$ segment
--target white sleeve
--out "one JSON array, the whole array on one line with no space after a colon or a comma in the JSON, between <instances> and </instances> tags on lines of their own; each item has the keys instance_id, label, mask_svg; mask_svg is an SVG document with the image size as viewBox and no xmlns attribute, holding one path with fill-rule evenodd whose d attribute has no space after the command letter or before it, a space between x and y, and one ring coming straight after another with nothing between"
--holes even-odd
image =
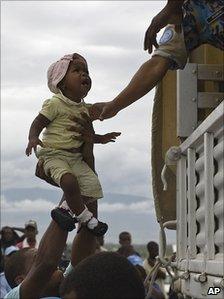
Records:
<instances>
[{"instance_id":1,"label":"white sleeve","mask_svg":"<svg viewBox=\"0 0 224 299\"><path fill-rule=\"evenodd\" d=\"M72 272L74 268L71 263L72 262L70 262L66 269L64 273L63 272L64 277L66 277Z\"/></svg>"},{"instance_id":2,"label":"white sleeve","mask_svg":"<svg viewBox=\"0 0 224 299\"><path fill-rule=\"evenodd\" d=\"M163 34L159 42L159 48L155 49L152 55L153 56L160 56L165 58L169 58L171 62L170 69L182 69L185 67L187 60L187 53L184 39L183 30L180 31L182 32L176 32L174 25L168 25L165 29Z\"/></svg>"},{"instance_id":3,"label":"white sleeve","mask_svg":"<svg viewBox=\"0 0 224 299\"><path fill-rule=\"evenodd\" d=\"M10 292L5 295L4 299L20 299L20 285L16 286L18 287L13 288Z\"/></svg>"}]
</instances>

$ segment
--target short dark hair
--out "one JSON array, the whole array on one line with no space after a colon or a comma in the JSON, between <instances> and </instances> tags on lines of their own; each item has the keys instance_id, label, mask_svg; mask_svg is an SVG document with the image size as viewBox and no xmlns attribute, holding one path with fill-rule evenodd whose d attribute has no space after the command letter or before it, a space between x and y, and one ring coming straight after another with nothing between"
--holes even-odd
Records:
<instances>
[{"instance_id":1,"label":"short dark hair","mask_svg":"<svg viewBox=\"0 0 224 299\"><path fill-rule=\"evenodd\" d=\"M119 239L120 239L124 238L129 237L131 238L131 234L128 232L126 231L124 231L119 234Z\"/></svg>"},{"instance_id":2,"label":"short dark hair","mask_svg":"<svg viewBox=\"0 0 224 299\"><path fill-rule=\"evenodd\" d=\"M150 241L149 243L148 241L147 248L148 251L150 256L154 258L157 254L158 256L159 248L158 243L154 242L155 241Z\"/></svg>"},{"instance_id":3,"label":"short dark hair","mask_svg":"<svg viewBox=\"0 0 224 299\"><path fill-rule=\"evenodd\" d=\"M76 267L61 284L60 292L61 296L74 291L78 299L144 299L145 293L143 284L137 271L131 263L125 258L116 253L108 252L103 252L87 258L80 263Z\"/></svg>"},{"instance_id":4,"label":"short dark hair","mask_svg":"<svg viewBox=\"0 0 224 299\"><path fill-rule=\"evenodd\" d=\"M6 260L5 266L4 273L5 271L5 276L11 288L17 287L16 286L15 280L17 276L22 275L26 275L27 271L27 263L29 256L27 252L33 249L28 248L24 248L18 251L17 251Z\"/></svg>"}]
</instances>

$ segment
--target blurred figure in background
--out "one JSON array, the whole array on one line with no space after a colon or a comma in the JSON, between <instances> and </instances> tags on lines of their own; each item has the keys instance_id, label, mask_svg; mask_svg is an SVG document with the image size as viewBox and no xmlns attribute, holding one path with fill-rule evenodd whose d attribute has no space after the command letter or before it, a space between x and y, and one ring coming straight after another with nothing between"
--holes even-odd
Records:
<instances>
[{"instance_id":1,"label":"blurred figure in background","mask_svg":"<svg viewBox=\"0 0 224 299\"><path fill-rule=\"evenodd\" d=\"M134 266L138 265L143 266L143 261L141 257L136 253L132 245L125 245L121 247L119 251L119 254L122 255L128 259Z\"/></svg>"},{"instance_id":2,"label":"blurred figure in background","mask_svg":"<svg viewBox=\"0 0 224 299\"><path fill-rule=\"evenodd\" d=\"M18 247L14 246L10 246L5 249L5 253L4 257L1 250L1 261L0 278L0 298L4 298L4 297L11 289L11 288L8 283L5 277L4 268L5 263L7 263L7 261L9 258L11 256L17 251L19 250Z\"/></svg>"},{"instance_id":3,"label":"blurred figure in background","mask_svg":"<svg viewBox=\"0 0 224 299\"><path fill-rule=\"evenodd\" d=\"M126 231L124 231L119 234L119 244L121 245L119 249L118 248L117 253L120 253L118 254L124 255L119 251L123 252L123 247L130 245L132 245L132 238L130 233ZM140 254L134 250L135 254L139 256L140 256Z\"/></svg>"},{"instance_id":4,"label":"blurred figure in background","mask_svg":"<svg viewBox=\"0 0 224 299\"><path fill-rule=\"evenodd\" d=\"M148 258L144 260L143 265L143 266L146 271L147 274L147 276L155 264L156 260L156 258L159 254L159 247L157 243L152 241L150 241L147 245L148 254L149 254ZM159 268L157 274L155 282L159 287L163 294L165 295L165 288L164 281L166 278L166 273L165 269L161 268Z\"/></svg>"},{"instance_id":5,"label":"blurred figure in background","mask_svg":"<svg viewBox=\"0 0 224 299\"><path fill-rule=\"evenodd\" d=\"M38 243L36 239L36 237L38 233L37 225L36 221L32 220L30 220L25 223L24 233L25 235L25 240L22 242L18 244L19 248L27 248L25 247L34 248L38 248Z\"/></svg>"},{"instance_id":6,"label":"blurred figure in background","mask_svg":"<svg viewBox=\"0 0 224 299\"><path fill-rule=\"evenodd\" d=\"M94 253L104 252L108 250L104 247L104 236L100 236L96 238L96 252Z\"/></svg>"},{"instance_id":7,"label":"blurred figure in background","mask_svg":"<svg viewBox=\"0 0 224 299\"><path fill-rule=\"evenodd\" d=\"M4 254L7 247L13 246L17 246L18 243L24 240L24 236L21 236L21 237L16 233L14 228L13 227L5 226L1 228L1 241L0 239L2 253Z\"/></svg>"}]
</instances>

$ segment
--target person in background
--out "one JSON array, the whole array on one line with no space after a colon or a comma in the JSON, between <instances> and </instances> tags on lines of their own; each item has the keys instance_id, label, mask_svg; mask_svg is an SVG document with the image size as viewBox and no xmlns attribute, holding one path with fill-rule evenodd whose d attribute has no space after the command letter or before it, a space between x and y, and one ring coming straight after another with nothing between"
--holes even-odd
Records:
<instances>
[{"instance_id":1,"label":"person in background","mask_svg":"<svg viewBox=\"0 0 224 299\"><path fill-rule=\"evenodd\" d=\"M117 253L121 254L122 256L123 254L120 253L120 251L123 252L123 247L130 245L132 245L132 237L130 233L126 231L124 231L119 234L119 244L121 245L117 251ZM139 257L141 255L138 252L134 251Z\"/></svg>"},{"instance_id":2,"label":"person in background","mask_svg":"<svg viewBox=\"0 0 224 299\"><path fill-rule=\"evenodd\" d=\"M100 236L96 238L96 252L94 253L104 252L108 250L104 247L104 236Z\"/></svg>"},{"instance_id":3,"label":"person in background","mask_svg":"<svg viewBox=\"0 0 224 299\"><path fill-rule=\"evenodd\" d=\"M60 290L61 298L82 299L145 299L145 292L143 284L137 271L133 265L124 257L114 252L102 252L87 258L79 263L69 275L63 280Z\"/></svg>"},{"instance_id":4,"label":"person in background","mask_svg":"<svg viewBox=\"0 0 224 299\"><path fill-rule=\"evenodd\" d=\"M161 291L158 285L159 284L153 283L152 289L152 293L150 298L148 299L165 299L165 297ZM135 268L140 276L140 279L141 277L143 283L144 283L147 276L145 269L140 265L138 264L134 266L136 267ZM148 293L148 289L149 285L148 283L147 287L145 287L146 294Z\"/></svg>"},{"instance_id":5,"label":"person in background","mask_svg":"<svg viewBox=\"0 0 224 299\"><path fill-rule=\"evenodd\" d=\"M30 220L25 223L25 234L26 238L23 243L23 248L27 247L32 248L36 248L38 247L38 243L36 239L36 237L38 233L37 225L36 221L32 220Z\"/></svg>"},{"instance_id":6,"label":"person in background","mask_svg":"<svg viewBox=\"0 0 224 299\"><path fill-rule=\"evenodd\" d=\"M146 271L147 274L147 276L155 264L156 260L157 255L158 257L159 251L159 247L157 243L153 241L150 241L147 245L148 254L148 258L144 260L143 265L143 266ZM159 268L159 270L158 270L155 282L159 287L163 294L165 295L165 290L164 281L166 277L166 273L165 269Z\"/></svg>"},{"instance_id":7,"label":"person in background","mask_svg":"<svg viewBox=\"0 0 224 299\"><path fill-rule=\"evenodd\" d=\"M4 226L1 230L1 241L0 239L2 253L4 254L6 248L12 246L16 246L17 244L18 243L24 240L24 236L21 236L21 237L17 234L13 228L14 227Z\"/></svg>"},{"instance_id":8,"label":"person in background","mask_svg":"<svg viewBox=\"0 0 224 299\"><path fill-rule=\"evenodd\" d=\"M19 250L19 248L15 246L10 246L5 249L5 253L4 257L1 250L1 262L0 279L0 298L4 298L4 297L11 289L11 288L7 281L5 277L4 269L4 265L10 257L11 256L17 251Z\"/></svg>"},{"instance_id":9,"label":"person in background","mask_svg":"<svg viewBox=\"0 0 224 299\"><path fill-rule=\"evenodd\" d=\"M143 261L141 257L137 254L136 253L132 245L125 245L120 248L119 253L120 254L127 258L134 266L138 265L143 266Z\"/></svg>"}]
</instances>

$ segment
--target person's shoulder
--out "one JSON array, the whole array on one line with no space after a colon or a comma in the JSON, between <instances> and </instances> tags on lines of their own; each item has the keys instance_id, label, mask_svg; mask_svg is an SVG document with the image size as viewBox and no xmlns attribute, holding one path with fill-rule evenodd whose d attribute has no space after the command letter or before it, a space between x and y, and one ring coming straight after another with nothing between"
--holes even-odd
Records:
<instances>
[{"instance_id":1,"label":"person's shoulder","mask_svg":"<svg viewBox=\"0 0 224 299\"><path fill-rule=\"evenodd\" d=\"M18 285L18 286L9 291L4 297L4 299L20 299L20 285Z\"/></svg>"}]
</instances>

